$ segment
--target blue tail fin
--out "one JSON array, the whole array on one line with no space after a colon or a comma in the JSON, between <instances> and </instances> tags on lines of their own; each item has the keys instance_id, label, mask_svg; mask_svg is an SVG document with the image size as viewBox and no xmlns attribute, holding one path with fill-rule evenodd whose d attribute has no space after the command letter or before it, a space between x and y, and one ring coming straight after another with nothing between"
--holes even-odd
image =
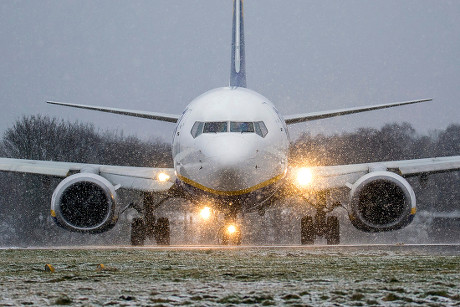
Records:
<instances>
[{"instance_id":1,"label":"blue tail fin","mask_svg":"<svg viewBox=\"0 0 460 307\"><path fill-rule=\"evenodd\" d=\"M233 11L233 23L232 46L232 54L230 84L231 87L246 87L246 79L245 56L244 29L243 10L243 0L234 0Z\"/></svg>"}]
</instances>

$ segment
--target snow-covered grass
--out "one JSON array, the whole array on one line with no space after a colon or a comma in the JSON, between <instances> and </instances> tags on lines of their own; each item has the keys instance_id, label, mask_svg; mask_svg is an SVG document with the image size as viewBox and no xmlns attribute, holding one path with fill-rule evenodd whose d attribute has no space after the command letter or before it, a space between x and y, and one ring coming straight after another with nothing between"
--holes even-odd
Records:
<instances>
[{"instance_id":1,"label":"snow-covered grass","mask_svg":"<svg viewBox=\"0 0 460 307\"><path fill-rule=\"evenodd\" d=\"M460 305L460 247L426 247L422 249L404 246L370 247L308 247L222 248L214 247L192 248L151 248L59 249L18 249L0 250L0 305L64 305L69 304L78 306L101 305L156 305L160 306L187 305L207 306L248 304L257 305L298 305L353 306L374 305L379 306L412 305ZM48 262L55 266L55 273L45 272L44 267ZM101 262L106 267L102 270L97 268Z\"/></svg>"}]
</instances>

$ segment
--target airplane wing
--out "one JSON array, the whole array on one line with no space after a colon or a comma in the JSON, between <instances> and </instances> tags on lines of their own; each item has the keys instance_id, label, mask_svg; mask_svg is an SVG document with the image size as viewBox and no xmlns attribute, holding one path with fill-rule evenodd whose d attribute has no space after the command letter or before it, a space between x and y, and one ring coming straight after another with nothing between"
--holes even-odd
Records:
<instances>
[{"instance_id":1,"label":"airplane wing","mask_svg":"<svg viewBox=\"0 0 460 307\"><path fill-rule=\"evenodd\" d=\"M180 115L152 112L132 110L123 109L106 107L98 106L94 106L78 104L65 103L61 102L47 101L48 104L51 104L71 107L83 109L94 110L98 111L111 113L143 118L164 121L169 122L176 123L180 117Z\"/></svg>"},{"instance_id":2,"label":"airplane wing","mask_svg":"<svg viewBox=\"0 0 460 307\"><path fill-rule=\"evenodd\" d=\"M324 190L334 189L346 187L350 188L357 180L366 174L375 171L390 171L407 178L408 177L427 175L437 173L456 171L460 170L460 156L451 156L449 157L444 157L421 159L394 161L387 161L372 163L333 166L305 167L291 167L289 171L289 179L293 182L297 182L300 172L306 173L308 183L302 186L296 185L303 190L313 192Z\"/></svg>"},{"instance_id":3,"label":"airplane wing","mask_svg":"<svg viewBox=\"0 0 460 307\"><path fill-rule=\"evenodd\" d=\"M309 121L328 118L345 115L363 112L382 109L406 105L419 103L428 101L432 101L432 99L419 99L421 100L416 100L376 105L370 106L356 107L348 108L326 111L314 112L301 114L291 115L284 116L286 124L292 124Z\"/></svg>"},{"instance_id":4,"label":"airplane wing","mask_svg":"<svg viewBox=\"0 0 460 307\"><path fill-rule=\"evenodd\" d=\"M38 174L60 177L66 177L78 172L89 172L98 174L108 180L116 187L147 192L164 192L170 189L175 182L176 176L173 168L158 168L138 167L116 166L91 164L64 162L45 161L4 158L0 158L0 171L16 172Z\"/></svg>"}]
</instances>

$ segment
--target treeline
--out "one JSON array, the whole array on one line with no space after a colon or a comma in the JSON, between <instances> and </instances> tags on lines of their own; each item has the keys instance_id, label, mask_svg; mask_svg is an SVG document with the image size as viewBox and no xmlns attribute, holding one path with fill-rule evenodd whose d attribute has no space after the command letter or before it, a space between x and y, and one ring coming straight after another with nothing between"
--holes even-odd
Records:
<instances>
[{"instance_id":1,"label":"treeline","mask_svg":"<svg viewBox=\"0 0 460 307\"><path fill-rule=\"evenodd\" d=\"M170 152L170 145L159 140L143 141L133 136L124 136L122 132L115 133L113 132L96 130L93 125L76 122L68 122L45 116L35 116L23 117L4 133L0 154L5 157L24 159L81 162L83 163L139 166L162 167L169 167L173 164Z\"/></svg>"},{"instance_id":2,"label":"treeline","mask_svg":"<svg viewBox=\"0 0 460 307\"><path fill-rule=\"evenodd\" d=\"M169 144L159 140L144 141L132 136L126 136L121 132L116 133L97 130L93 125L59 120L45 116L30 116L22 118L6 131L0 141L0 157L26 159L63 161L119 165L157 167L172 167L171 149ZM306 133L291 144L290 164L311 165L331 165L433 157L437 156L460 155L460 125L451 125L446 130L432 132L428 135L419 135L408 123L385 125L382 129L363 128L351 133L331 135L313 135ZM61 179L38 175L0 172L0 246L13 245L75 244L82 235L77 236L59 228L50 221L49 213L51 194ZM416 190L419 209L433 211L453 211L460 208L457 203L460 199L459 172L431 175L428 181L420 182L417 178L409 180ZM106 243L126 243L129 236L129 223L119 223L115 229L107 234L94 236L95 242L103 243L106 235Z\"/></svg>"},{"instance_id":3,"label":"treeline","mask_svg":"<svg viewBox=\"0 0 460 307\"><path fill-rule=\"evenodd\" d=\"M116 133L97 130L93 125L59 120L45 116L33 116L23 117L5 132L0 143L0 156L21 159L45 160L117 165L159 167L172 167L172 161L170 145L160 140L144 141L132 136L124 136L122 132ZM81 237L61 229L52 223L49 216L51 196L55 188L62 178L53 178L48 176L0 172L0 245L34 245L76 243L73 239Z\"/></svg>"},{"instance_id":4,"label":"treeline","mask_svg":"<svg viewBox=\"0 0 460 307\"><path fill-rule=\"evenodd\" d=\"M398 124L394 123L385 125L381 129L369 128L361 128L351 133L336 134L332 136L303 134L291 145L291 163L308 163L312 165L335 165L397 160L416 159L443 156L460 155L460 125L450 125L445 131L431 131L428 135L419 135L409 123Z\"/></svg>"},{"instance_id":5,"label":"treeline","mask_svg":"<svg viewBox=\"0 0 460 307\"><path fill-rule=\"evenodd\" d=\"M419 135L409 123L398 124L394 123L385 125L381 129L369 128L363 128L351 133L336 134L328 136L324 135L313 135L305 133L292 144L290 158L292 164L303 165L336 165L384 161L414 159L460 155L460 125L451 125L445 130L433 131L426 135ZM430 175L427 181L417 178L409 179L416 192L419 210L438 211L451 211L460 210L460 192L458 188L460 181L460 171L447 173Z\"/></svg>"}]
</instances>

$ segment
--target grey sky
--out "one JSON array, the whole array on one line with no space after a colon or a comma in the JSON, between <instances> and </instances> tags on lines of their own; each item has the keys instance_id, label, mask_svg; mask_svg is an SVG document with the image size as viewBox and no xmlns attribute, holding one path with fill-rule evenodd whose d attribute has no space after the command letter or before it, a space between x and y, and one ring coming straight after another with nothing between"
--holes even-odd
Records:
<instances>
[{"instance_id":1,"label":"grey sky","mask_svg":"<svg viewBox=\"0 0 460 307\"><path fill-rule=\"evenodd\" d=\"M6 1L0 1L0 133L25 114L47 114L65 119L92 122L101 129L119 130L145 138L160 136L169 142L173 124L47 105L46 100L109 106L179 114L193 98L214 87L226 86L229 80L232 0L81 1ZM385 123L408 121L421 133L433 129L444 129L448 124L459 122L460 74L460 1L361 1L245 0L245 25L248 87L259 92L276 104L281 113L287 114L432 97L434 102L319 121L291 126L293 137L305 130L330 133L346 131L365 126L379 127Z\"/></svg>"}]
</instances>

